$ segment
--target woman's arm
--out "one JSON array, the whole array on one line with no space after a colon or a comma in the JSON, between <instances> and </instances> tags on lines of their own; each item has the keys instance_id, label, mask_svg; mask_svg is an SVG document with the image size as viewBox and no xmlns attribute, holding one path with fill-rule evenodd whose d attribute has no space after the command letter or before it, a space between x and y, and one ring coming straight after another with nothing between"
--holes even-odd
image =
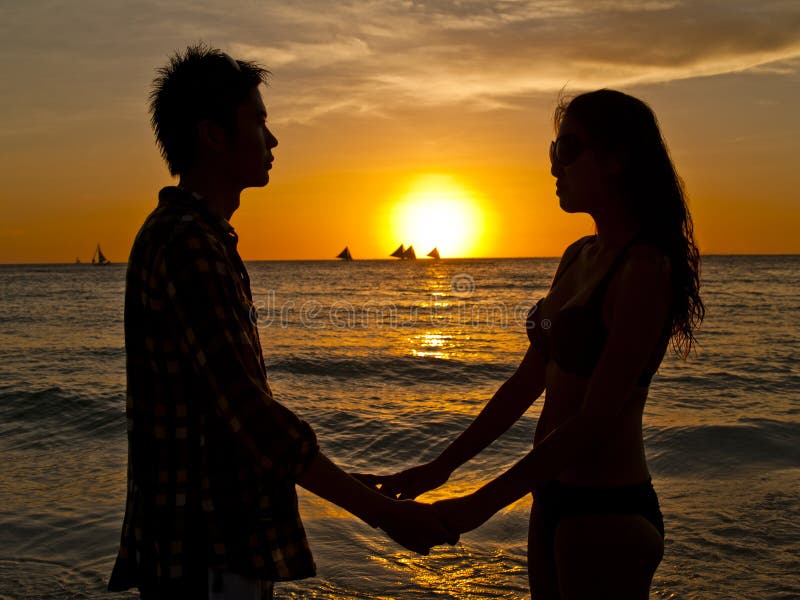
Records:
<instances>
[{"instance_id":1,"label":"woman's arm","mask_svg":"<svg viewBox=\"0 0 800 600\"><path fill-rule=\"evenodd\" d=\"M543 392L545 388L545 360L537 349L531 346L513 376L503 384L468 428L442 452L440 456L432 461L389 476L355 475L367 485L380 486L382 492L393 497L414 498L445 483L456 469L478 454L512 426ZM572 243L565 249L555 273L553 281L557 280L575 255L592 236L587 236Z\"/></svg>"},{"instance_id":2,"label":"woman's arm","mask_svg":"<svg viewBox=\"0 0 800 600\"><path fill-rule=\"evenodd\" d=\"M545 362L541 354L531 346L528 350L517 370L498 390L467 429L454 440L434 461L449 474L478 454L510 428L527 410L545 389Z\"/></svg>"},{"instance_id":3,"label":"woman's arm","mask_svg":"<svg viewBox=\"0 0 800 600\"><path fill-rule=\"evenodd\" d=\"M670 282L669 263L646 250L633 254L620 274L620 292L613 308L608 339L590 380L580 411L553 431L526 456L506 472L468 496L440 502L434 505L449 530L462 533L478 527L499 510L527 494L538 484L555 478L566 468L574 464L614 435L619 416L662 333L664 325L669 316Z\"/></svg>"},{"instance_id":4,"label":"woman's arm","mask_svg":"<svg viewBox=\"0 0 800 600\"><path fill-rule=\"evenodd\" d=\"M359 476L364 482L374 486L379 484L383 493L395 497L399 495L400 499L413 498L445 483L454 470L475 456L511 427L543 392L545 385L545 362L539 352L530 347L517 370L498 390L472 423L433 461L390 476Z\"/></svg>"},{"instance_id":5,"label":"woman's arm","mask_svg":"<svg viewBox=\"0 0 800 600\"><path fill-rule=\"evenodd\" d=\"M390 476L356 475L362 482L372 486L381 486L380 490L385 494L403 499L414 498L445 483L456 469L478 454L512 426L542 393L545 388L545 358L531 345L513 377L503 384L468 428L442 452L440 456L432 461ZM555 282L587 241L595 236L586 236L570 244L562 255L553 280Z\"/></svg>"}]
</instances>

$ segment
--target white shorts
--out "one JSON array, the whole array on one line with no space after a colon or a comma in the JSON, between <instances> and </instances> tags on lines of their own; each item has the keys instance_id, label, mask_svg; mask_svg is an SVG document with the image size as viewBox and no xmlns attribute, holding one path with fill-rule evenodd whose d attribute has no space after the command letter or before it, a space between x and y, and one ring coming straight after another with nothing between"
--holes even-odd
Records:
<instances>
[{"instance_id":1,"label":"white shorts","mask_svg":"<svg viewBox=\"0 0 800 600\"><path fill-rule=\"evenodd\" d=\"M271 600L273 596L273 582L251 579L244 576L215 569L209 569L208 578L209 600Z\"/></svg>"}]
</instances>

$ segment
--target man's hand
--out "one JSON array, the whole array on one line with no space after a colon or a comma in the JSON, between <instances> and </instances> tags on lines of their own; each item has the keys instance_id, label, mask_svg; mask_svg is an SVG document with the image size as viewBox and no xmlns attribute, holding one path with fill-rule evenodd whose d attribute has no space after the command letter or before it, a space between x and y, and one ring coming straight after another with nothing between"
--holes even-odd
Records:
<instances>
[{"instance_id":1,"label":"man's hand","mask_svg":"<svg viewBox=\"0 0 800 600\"><path fill-rule=\"evenodd\" d=\"M450 473L434 461L402 471L392 475L352 474L357 479L369 486L392 498L398 498L402 500L413 499L426 492L439 487L448 480Z\"/></svg>"},{"instance_id":2,"label":"man's hand","mask_svg":"<svg viewBox=\"0 0 800 600\"><path fill-rule=\"evenodd\" d=\"M395 541L406 548L423 555L427 555L431 547L437 545L445 543L452 545L458 542L460 536L444 527L430 505L412 501L393 501L388 510L379 518L378 527L384 531Z\"/></svg>"}]
</instances>

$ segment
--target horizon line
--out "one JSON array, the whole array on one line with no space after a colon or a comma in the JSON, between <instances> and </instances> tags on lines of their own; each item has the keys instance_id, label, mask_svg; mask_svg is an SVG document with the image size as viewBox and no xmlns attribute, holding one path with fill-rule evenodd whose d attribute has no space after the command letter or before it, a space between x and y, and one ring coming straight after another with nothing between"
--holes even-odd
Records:
<instances>
[{"instance_id":1,"label":"horizon line","mask_svg":"<svg viewBox=\"0 0 800 600\"><path fill-rule=\"evenodd\" d=\"M471 257L446 257L438 259L423 257L412 260L405 260L389 257L356 258L351 261L345 261L335 257L315 258L291 258L269 259L242 259L244 263L269 262L362 262L369 261L374 262L381 261L402 263L454 261L477 260L518 260L541 259L557 259L561 256L475 256ZM701 257L757 256L772 257L789 257L800 256L800 252L783 253L779 252L750 253L742 252L740 253L700 253ZM0 266L30 266L67 265L71 266L80 265L93 266L92 262L64 262L43 261L39 262L0 262ZM111 261L109 265L127 265L127 261Z\"/></svg>"}]
</instances>

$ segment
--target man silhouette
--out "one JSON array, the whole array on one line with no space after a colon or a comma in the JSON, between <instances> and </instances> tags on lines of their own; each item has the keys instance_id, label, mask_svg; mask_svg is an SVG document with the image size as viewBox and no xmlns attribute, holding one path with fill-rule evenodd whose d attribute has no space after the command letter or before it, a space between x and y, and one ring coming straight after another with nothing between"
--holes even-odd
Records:
<instances>
[{"instance_id":1,"label":"man silhouette","mask_svg":"<svg viewBox=\"0 0 800 600\"><path fill-rule=\"evenodd\" d=\"M245 188L266 186L277 142L267 125L267 113L259 89L269 73L254 63L235 60L218 50L200 44L172 57L168 65L159 70L151 95L151 121L161 153L180 184L160 190L158 205L145 221L134 242L126 274L125 331L127 364L128 492L119 553L109 583L110 591L139 587L143 598L270 598L273 582L310 577L316 572L298 510L295 483L344 508L413 551L426 553L432 545L456 540L440 524L427 504L391 499L353 479L320 452L313 428L272 398L254 316L248 273L237 251L237 236L229 221Z\"/></svg>"}]
</instances>

